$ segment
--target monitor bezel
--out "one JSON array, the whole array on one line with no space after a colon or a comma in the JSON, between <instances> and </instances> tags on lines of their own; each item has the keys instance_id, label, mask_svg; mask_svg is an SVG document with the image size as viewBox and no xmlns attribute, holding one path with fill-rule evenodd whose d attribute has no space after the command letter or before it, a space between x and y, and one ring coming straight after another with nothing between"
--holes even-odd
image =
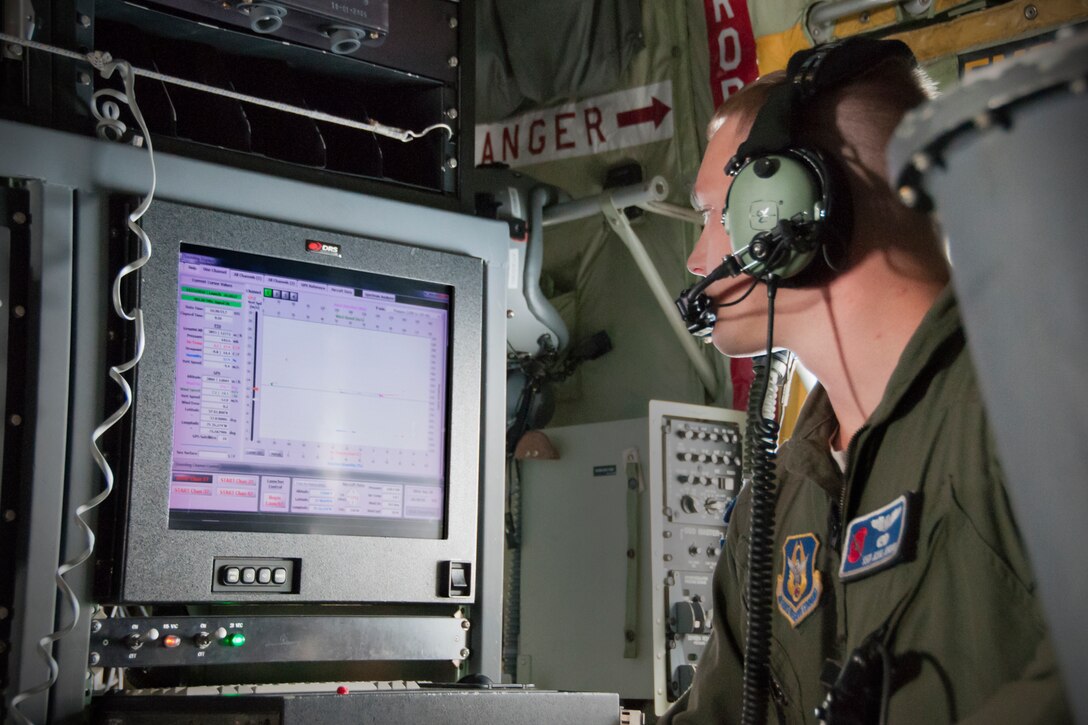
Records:
<instances>
[{"instance_id":1,"label":"monitor bezel","mask_svg":"<svg viewBox=\"0 0 1088 725\"><path fill-rule=\"evenodd\" d=\"M449 251L316 229L160 201L144 216L143 225L155 243L151 261L141 269L140 302L147 334L143 359L136 369L130 476L126 482L127 509L119 601L136 602L273 601L312 602L449 602L441 579L447 562L464 562L474 576L477 545L485 276L483 260ZM181 244L233 251L320 266L348 269L439 284L452 289L446 459L447 479L445 536L438 539L173 529L169 528L169 484L171 467L176 348L178 265ZM213 592L215 558L288 558L298 563L294 592ZM340 256L307 253L306 242L314 239L339 246Z\"/></svg>"}]
</instances>

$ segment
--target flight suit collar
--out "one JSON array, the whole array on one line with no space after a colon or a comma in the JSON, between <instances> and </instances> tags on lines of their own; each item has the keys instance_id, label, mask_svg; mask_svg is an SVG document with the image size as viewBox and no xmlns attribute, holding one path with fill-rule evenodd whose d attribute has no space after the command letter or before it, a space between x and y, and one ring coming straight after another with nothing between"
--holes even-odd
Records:
<instances>
[{"instance_id":1,"label":"flight suit collar","mask_svg":"<svg viewBox=\"0 0 1088 725\"><path fill-rule=\"evenodd\" d=\"M842 485L842 475L830 454L830 440L837 430L838 422L823 386L817 385L809 394L789 444L788 455L783 460L783 465L791 474L812 479L828 492L830 496L837 497Z\"/></svg>"}]
</instances>

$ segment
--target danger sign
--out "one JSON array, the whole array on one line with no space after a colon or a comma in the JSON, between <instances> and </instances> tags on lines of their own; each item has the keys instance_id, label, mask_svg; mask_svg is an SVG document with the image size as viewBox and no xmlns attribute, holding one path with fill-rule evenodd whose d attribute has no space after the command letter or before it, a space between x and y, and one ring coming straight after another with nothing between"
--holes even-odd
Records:
<instances>
[{"instance_id":1,"label":"danger sign","mask_svg":"<svg viewBox=\"0 0 1088 725\"><path fill-rule=\"evenodd\" d=\"M705 9L711 65L710 70L712 92L715 106L719 105L734 92L758 76L756 48L747 2L738 2L734 0L705 0Z\"/></svg>"},{"instance_id":2,"label":"danger sign","mask_svg":"<svg viewBox=\"0 0 1088 725\"><path fill-rule=\"evenodd\" d=\"M617 92L578 102L532 112L499 123L478 125L475 131L476 165L502 163L512 167L595 154L671 138L674 132L671 80Z\"/></svg>"}]
</instances>

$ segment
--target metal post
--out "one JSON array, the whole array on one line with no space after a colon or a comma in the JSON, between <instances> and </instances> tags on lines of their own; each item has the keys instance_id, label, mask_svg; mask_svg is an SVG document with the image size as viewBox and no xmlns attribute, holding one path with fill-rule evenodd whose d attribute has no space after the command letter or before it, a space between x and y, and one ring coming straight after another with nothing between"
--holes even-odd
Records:
<instances>
[{"instance_id":1,"label":"metal post","mask_svg":"<svg viewBox=\"0 0 1088 725\"><path fill-rule=\"evenodd\" d=\"M668 185L663 177L656 176L645 182L606 191L599 195L564 203L545 208L543 218L545 227L563 222L586 218L602 212L607 221L628 248L677 337L701 381L712 397L717 397L718 382L713 368L694 339L688 332L677 313L672 296L665 286L653 262L623 211L626 207L635 206L671 217L693 222L698 220L697 214L663 202L668 194Z\"/></svg>"},{"instance_id":2,"label":"metal post","mask_svg":"<svg viewBox=\"0 0 1088 725\"><path fill-rule=\"evenodd\" d=\"M813 4L807 13L806 26L815 43L825 42L830 39L833 26L837 21L850 16L881 9L899 4L894 0L840 0ZM911 16L922 15L930 9L933 0L908 0L902 3L903 12Z\"/></svg>"},{"instance_id":3,"label":"metal post","mask_svg":"<svg viewBox=\"0 0 1088 725\"><path fill-rule=\"evenodd\" d=\"M672 295L666 288L653 262L623 211L613 198L603 194L599 202L600 208L608 222L627 247L647 282L655 299L660 306L700 379L712 398L717 398L718 384L713 368L702 351L701 346L688 331L677 312Z\"/></svg>"}]
</instances>

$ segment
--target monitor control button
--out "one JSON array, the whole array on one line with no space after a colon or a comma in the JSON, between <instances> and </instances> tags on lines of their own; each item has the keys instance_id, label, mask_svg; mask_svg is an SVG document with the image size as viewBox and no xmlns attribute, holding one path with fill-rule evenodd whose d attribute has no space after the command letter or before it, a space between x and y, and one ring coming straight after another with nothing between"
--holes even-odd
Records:
<instances>
[{"instance_id":1,"label":"monitor control button","mask_svg":"<svg viewBox=\"0 0 1088 725\"><path fill-rule=\"evenodd\" d=\"M267 584L271 582L272 578L272 569L265 567L263 567L258 570L257 579L258 583L263 584Z\"/></svg>"},{"instance_id":2,"label":"monitor control button","mask_svg":"<svg viewBox=\"0 0 1088 725\"><path fill-rule=\"evenodd\" d=\"M285 568L276 568L273 572L273 579L274 583L278 584L282 584L286 583L287 579L287 572Z\"/></svg>"},{"instance_id":3,"label":"monitor control button","mask_svg":"<svg viewBox=\"0 0 1088 725\"><path fill-rule=\"evenodd\" d=\"M225 584L236 584L240 581L241 575L241 570L237 567L227 567L223 569L222 579Z\"/></svg>"},{"instance_id":4,"label":"monitor control button","mask_svg":"<svg viewBox=\"0 0 1088 725\"><path fill-rule=\"evenodd\" d=\"M241 573L242 583L251 584L255 582L256 578L256 569L252 567L245 567Z\"/></svg>"}]
</instances>

